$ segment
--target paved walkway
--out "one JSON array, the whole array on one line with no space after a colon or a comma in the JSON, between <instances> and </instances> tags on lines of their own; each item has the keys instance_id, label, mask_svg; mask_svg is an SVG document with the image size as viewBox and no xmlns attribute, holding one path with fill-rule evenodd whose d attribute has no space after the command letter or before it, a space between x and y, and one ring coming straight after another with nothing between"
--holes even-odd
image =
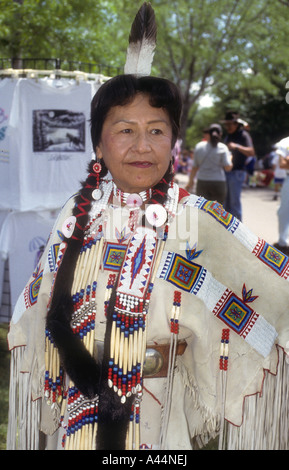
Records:
<instances>
[{"instance_id":1,"label":"paved walkway","mask_svg":"<svg viewBox=\"0 0 289 470\"><path fill-rule=\"evenodd\" d=\"M277 211L280 203L280 199L276 201L273 200L273 190L270 188L245 188L242 193L243 223L257 235L266 240L268 243L273 244L278 241L278 222Z\"/></svg>"}]
</instances>

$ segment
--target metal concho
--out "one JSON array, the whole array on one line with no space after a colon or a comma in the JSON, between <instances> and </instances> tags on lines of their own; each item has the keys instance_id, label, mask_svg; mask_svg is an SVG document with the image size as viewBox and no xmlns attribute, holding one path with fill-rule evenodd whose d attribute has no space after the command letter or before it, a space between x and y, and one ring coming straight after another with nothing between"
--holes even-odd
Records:
<instances>
[{"instance_id":1,"label":"metal concho","mask_svg":"<svg viewBox=\"0 0 289 470\"><path fill-rule=\"evenodd\" d=\"M144 364L143 371L144 376L151 377L155 376L161 369L163 365L163 358L161 353L155 349L149 347L146 351Z\"/></svg>"}]
</instances>

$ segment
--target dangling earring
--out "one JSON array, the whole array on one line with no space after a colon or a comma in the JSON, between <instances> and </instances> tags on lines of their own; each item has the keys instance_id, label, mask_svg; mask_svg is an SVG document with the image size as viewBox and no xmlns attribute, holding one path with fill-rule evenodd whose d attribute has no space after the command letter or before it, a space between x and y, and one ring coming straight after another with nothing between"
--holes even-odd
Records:
<instances>
[{"instance_id":1,"label":"dangling earring","mask_svg":"<svg viewBox=\"0 0 289 470\"><path fill-rule=\"evenodd\" d=\"M96 188L93 190L92 195L93 199L97 200L101 199L102 195L102 192L100 188L99 189L100 175L102 169L102 165L101 165L99 157L96 154L96 161L93 165L93 170L96 175Z\"/></svg>"}]
</instances>

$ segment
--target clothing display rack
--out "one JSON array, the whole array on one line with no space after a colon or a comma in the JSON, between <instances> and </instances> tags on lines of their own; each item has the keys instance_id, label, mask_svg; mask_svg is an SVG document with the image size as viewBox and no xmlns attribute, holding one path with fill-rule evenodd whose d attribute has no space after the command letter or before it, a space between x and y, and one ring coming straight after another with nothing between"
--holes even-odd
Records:
<instances>
[{"instance_id":1,"label":"clothing display rack","mask_svg":"<svg viewBox=\"0 0 289 470\"><path fill-rule=\"evenodd\" d=\"M64 60L57 58L23 58L19 59L15 58L10 59L4 58L0 58L0 71L8 71L8 75L12 70L13 74L19 72L24 74L28 71L36 71L37 75L45 75L49 76L54 73L58 76L69 76L75 74L84 76L87 75L93 80L99 76L110 77L122 73L122 68L103 64L82 62L78 61Z\"/></svg>"},{"instance_id":2,"label":"clothing display rack","mask_svg":"<svg viewBox=\"0 0 289 470\"><path fill-rule=\"evenodd\" d=\"M31 78L29 79L45 78L46 77L52 79L63 78L70 79L74 79L77 81L83 80L86 81L94 81L100 84L105 82L109 77L99 74L89 73L77 70L73 71L68 71L56 69L54 70L23 69L16 69L11 68L7 69L0 70L0 78L8 77L17 79L20 78Z\"/></svg>"},{"instance_id":3,"label":"clothing display rack","mask_svg":"<svg viewBox=\"0 0 289 470\"><path fill-rule=\"evenodd\" d=\"M89 117L90 103L93 93L110 77L101 73L92 73L92 70L103 70L109 71L109 67L99 66L93 68L92 64L66 63L56 60L24 60L17 62L0 59L0 130L2 138L0 144L0 234L4 232L4 222L9 214L10 227L21 217L42 213L45 209L57 211L62 205L62 194L58 205L58 193L57 174L52 169L53 165L57 165L62 175L67 173L66 162L72 163L70 181L74 181L73 191L77 190L79 175L91 157L91 150L89 146ZM13 263L6 258L8 244L5 236L1 236L0 250L2 258L0 268L0 321L9 322L13 311L10 279ZM19 164L25 160L24 168L30 167L32 175L37 166L43 170L35 174L26 185L25 196L18 182ZM33 178L41 178L41 174L50 174L50 180L54 180L54 185L49 188L43 185L43 197L33 191ZM22 118L28 125L27 132L21 132L23 127L15 116L15 111L12 125L12 110L16 102L16 108L21 102ZM55 146L51 141L54 121L61 134L62 143L56 135ZM46 206L44 192L48 193L47 202L49 201L49 194L54 201ZM15 200L11 192L11 184L19 194ZM74 66L85 70L65 70ZM49 121L49 130L41 124ZM34 204L33 200L41 202L41 207ZM39 239L40 228L36 226L36 230ZM16 88L20 90L19 95L15 95ZM29 202L23 203L27 195ZM41 239L45 230L41 228ZM3 68L6 64L12 66ZM15 177L12 183L12 173ZM14 234L17 229L13 226ZM71 192L67 187L67 194Z\"/></svg>"}]
</instances>

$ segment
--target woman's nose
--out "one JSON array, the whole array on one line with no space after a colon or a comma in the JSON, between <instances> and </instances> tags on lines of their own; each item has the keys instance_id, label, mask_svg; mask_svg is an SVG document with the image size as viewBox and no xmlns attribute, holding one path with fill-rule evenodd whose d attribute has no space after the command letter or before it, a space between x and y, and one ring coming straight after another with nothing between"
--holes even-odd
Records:
<instances>
[{"instance_id":1,"label":"woman's nose","mask_svg":"<svg viewBox=\"0 0 289 470\"><path fill-rule=\"evenodd\" d=\"M151 146L149 136L146 132L140 132L136 134L134 145L136 150L141 153L144 152L150 151L151 150Z\"/></svg>"}]
</instances>

